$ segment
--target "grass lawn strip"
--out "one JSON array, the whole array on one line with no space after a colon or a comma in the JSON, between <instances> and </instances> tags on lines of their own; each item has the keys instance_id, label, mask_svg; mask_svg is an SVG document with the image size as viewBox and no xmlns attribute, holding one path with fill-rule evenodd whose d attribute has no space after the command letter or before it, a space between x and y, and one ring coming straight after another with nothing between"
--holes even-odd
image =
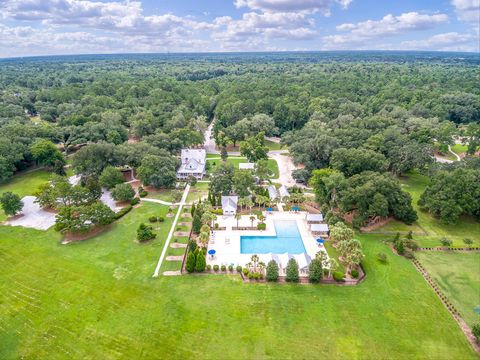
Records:
<instances>
[{"instance_id":1,"label":"grass lawn strip","mask_svg":"<svg viewBox=\"0 0 480 360\"><path fill-rule=\"evenodd\" d=\"M191 186L187 184L187 186L186 186L176 214L169 233L165 242L165 244L161 254L156 266L153 276L154 277L158 277L160 269L161 266L166 253L168 249L169 243L172 237L175 230L175 227L179 217L182 211L183 206L187 198L190 187Z\"/></svg>"}]
</instances>

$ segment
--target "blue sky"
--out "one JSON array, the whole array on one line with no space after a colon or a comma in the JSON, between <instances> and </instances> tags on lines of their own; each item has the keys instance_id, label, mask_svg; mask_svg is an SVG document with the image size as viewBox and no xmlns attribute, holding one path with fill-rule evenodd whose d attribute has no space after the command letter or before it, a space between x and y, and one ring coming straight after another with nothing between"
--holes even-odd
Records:
<instances>
[{"instance_id":1,"label":"blue sky","mask_svg":"<svg viewBox=\"0 0 480 360\"><path fill-rule=\"evenodd\" d=\"M296 50L412 50L479 51L480 0L386 0L382 1L366 0L161 0L129 0L125 1L91 0L0 0L0 57L61 54L145 52L271 51Z\"/></svg>"}]
</instances>

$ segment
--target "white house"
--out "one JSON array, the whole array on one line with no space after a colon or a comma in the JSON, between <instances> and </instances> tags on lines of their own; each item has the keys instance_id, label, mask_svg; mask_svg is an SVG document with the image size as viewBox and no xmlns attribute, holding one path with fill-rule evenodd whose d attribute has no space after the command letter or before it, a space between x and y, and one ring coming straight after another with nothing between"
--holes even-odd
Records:
<instances>
[{"instance_id":1,"label":"white house","mask_svg":"<svg viewBox=\"0 0 480 360\"><path fill-rule=\"evenodd\" d=\"M223 215L235 215L237 210L238 198L238 196L222 196L221 199L222 208L223 212Z\"/></svg>"},{"instance_id":2,"label":"white house","mask_svg":"<svg viewBox=\"0 0 480 360\"><path fill-rule=\"evenodd\" d=\"M181 154L181 165L177 171L177 179L186 179L191 176L195 177L197 179L202 179L206 172L206 153L205 149L182 149Z\"/></svg>"}]
</instances>

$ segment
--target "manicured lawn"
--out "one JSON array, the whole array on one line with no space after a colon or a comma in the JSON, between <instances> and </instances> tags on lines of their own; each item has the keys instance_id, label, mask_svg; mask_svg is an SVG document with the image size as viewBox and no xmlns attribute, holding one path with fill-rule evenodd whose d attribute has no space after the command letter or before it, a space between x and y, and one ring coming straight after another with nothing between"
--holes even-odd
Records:
<instances>
[{"instance_id":1,"label":"manicured lawn","mask_svg":"<svg viewBox=\"0 0 480 360\"><path fill-rule=\"evenodd\" d=\"M271 151L278 150L286 148L279 143L273 142L274 141L265 140L264 145Z\"/></svg>"},{"instance_id":2,"label":"manicured lawn","mask_svg":"<svg viewBox=\"0 0 480 360\"><path fill-rule=\"evenodd\" d=\"M459 311L466 322L471 326L476 323L480 322L480 315L474 311L474 308L480 306L480 253L465 253L453 252L449 253L443 252L417 252L416 256L435 280L445 294Z\"/></svg>"},{"instance_id":3,"label":"manicured lawn","mask_svg":"<svg viewBox=\"0 0 480 360\"><path fill-rule=\"evenodd\" d=\"M37 169L39 170L30 171L18 174L13 177L7 182L0 185L0 194L9 191L14 193L18 195L22 198L28 195L33 195L37 190L40 185L50 181L51 173L42 169ZM4 211L0 209L0 221L4 221L6 218Z\"/></svg>"},{"instance_id":4,"label":"manicured lawn","mask_svg":"<svg viewBox=\"0 0 480 360\"><path fill-rule=\"evenodd\" d=\"M14 176L7 182L0 185L0 194L9 191L17 194L21 197L28 195L33 195L37 190L40 185L50 181L51 173L42 169L32 171L24 172Z\"/></svg>"},{"instance_id":5,"label":"manicured lawn","mask_svg":"<svg viewBox=\"0 0 480 360\"><path fill-rule=\"evenodd\" d=\"M452 151L453 151L459 155L460 155L466 152L468 148L468 146L467 145L459 144L453 144L455 145L451 146Z\"/></svg>"},{"instance_id":6,"label":"manicured lawn","mask_svg":"<svg viewBox=\"0 0 480 360\"><path fill-rule=\"evenodd\" d=\"M209 164L208 173L211 174L214 170L221 162L219 155L213 156L210 153L207 158ZM273 159L268 159L268 166L269 170L273 173L272 179L277 179L279 176L279 171L277 162ZM227 158L227 162L232 164L236 170L238 169L240 163L248 163L247 159L243 157L237 157L233 156Z\"/></svg>"},{"instance_id":7,"label":"manicured lawn","mask_svg":"<svg viewBox=\"0 0 480 360\"><path fill-rule=\"evenodd\" d=\"M208 194L209 183L205 182L197 182L194 187L192 185L186 199L187 203L194 202L199 200L202 198L206 197Z\"/></svg>"},{"instance_id":8,"label":"manicured lawn","mask_svg":"<svg viewBox=\"0 0 480 360\"><path fill-rule=\"evenodd\" d=\"M149 190L148 193L147 198L157 199L162 200L168 202L173 202L173 195L172 195L175 190L173 189L161 189L157 190Z\"/></svg>"},{"instance_id":9,"label":"manicured lawn","mask_svg":"<svg viewBox=\"0 0 480 360\"><path fill-rule=\"evenodd\" d=\"M406 177L401 178L402 188L407 191L412 195L412 203L417 212L419 218L417 222L411 226L408 226L399 222L394 221L379 229L377 231L394 232L407 232L411 230L417 233L424 231L428 235L422 236L416 236L415 239L421 246L441 246L440 238L447 237L453 241L453 246L460 247L464 247L463 239L467 238L471 238L477 246L480 245L480 223L471 217L464 217L460 218L457 224L449 225L434 217L430 213L420 210L417 204L418 200L429 182L429 178L416 172L412 172Z\"/></svg>"},{"instance_id":10,"label":"manicured lawn","mask_svg":"<svg viewBox=\"0 0 480 360\"><path fill-rule=\"evenodd\" d=\"M44 232L19 228L1 227L0 256L0 358L145 358L215 358L219 359L268 358L403 359L408 358L437 359L472 359L476 357L455 322L408 260L391 254L377 236L361 236L366 256L364 264L368 276L359 287L245 284L236 276L213 276L151 277L168 229L168 220L164 223L159 237L150 243L141 245L134 242L136 226L153 214L164 215L168 207L155 204L144 204L113 226L111 230L87 241L67 246L59 244L60 236L52 231ZM387 253L389 264L380 264L374 257L380 251Z\"/></svg>"}]
</instances>

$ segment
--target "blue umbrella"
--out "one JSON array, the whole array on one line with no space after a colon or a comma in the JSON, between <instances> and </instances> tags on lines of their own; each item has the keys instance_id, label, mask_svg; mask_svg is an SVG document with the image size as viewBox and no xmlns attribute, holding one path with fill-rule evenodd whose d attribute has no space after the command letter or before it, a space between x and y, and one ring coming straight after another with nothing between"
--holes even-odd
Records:
<instances>
[{"instance_id":1,"label":"blue umbrella","mask_svg":"<svg viewBox=\"0 0 480 360\"><path fill-rule=\"evenodd\" d=\"M300 211L300 208L296 206L294 208L293 206L293 211Z\"/></svg>"},{"instance_id":2,"label":"blue umbrella","mask_svg":"<svg viewBox=\"0 0 480 360\"><path fill-rule=\"evenodd\" d=\"M272 211L274 210L270 207L266 209L268 210L267 211L271 212Z\"/></svg>"},{"instance_id":3,"label":"blue umbrella","mask_svg":"<svg viewBox=\"0 0 480 360\"><path fill-rule=\"evenodd\" d=\"M208 251L208 254L213 256L216 252L214 249L212 249Z\"/></svg>"},{"instance_id":4,"label":"blue umbrella","mask_svg":"<svg viewBox=\"0 0 480 360\"><path fill-rule=\"evenodd\" d=\"M324 243L324 239L320 238L319 238L316 240L318 244L323 244Z\"/></svg>"}]
</instances>

